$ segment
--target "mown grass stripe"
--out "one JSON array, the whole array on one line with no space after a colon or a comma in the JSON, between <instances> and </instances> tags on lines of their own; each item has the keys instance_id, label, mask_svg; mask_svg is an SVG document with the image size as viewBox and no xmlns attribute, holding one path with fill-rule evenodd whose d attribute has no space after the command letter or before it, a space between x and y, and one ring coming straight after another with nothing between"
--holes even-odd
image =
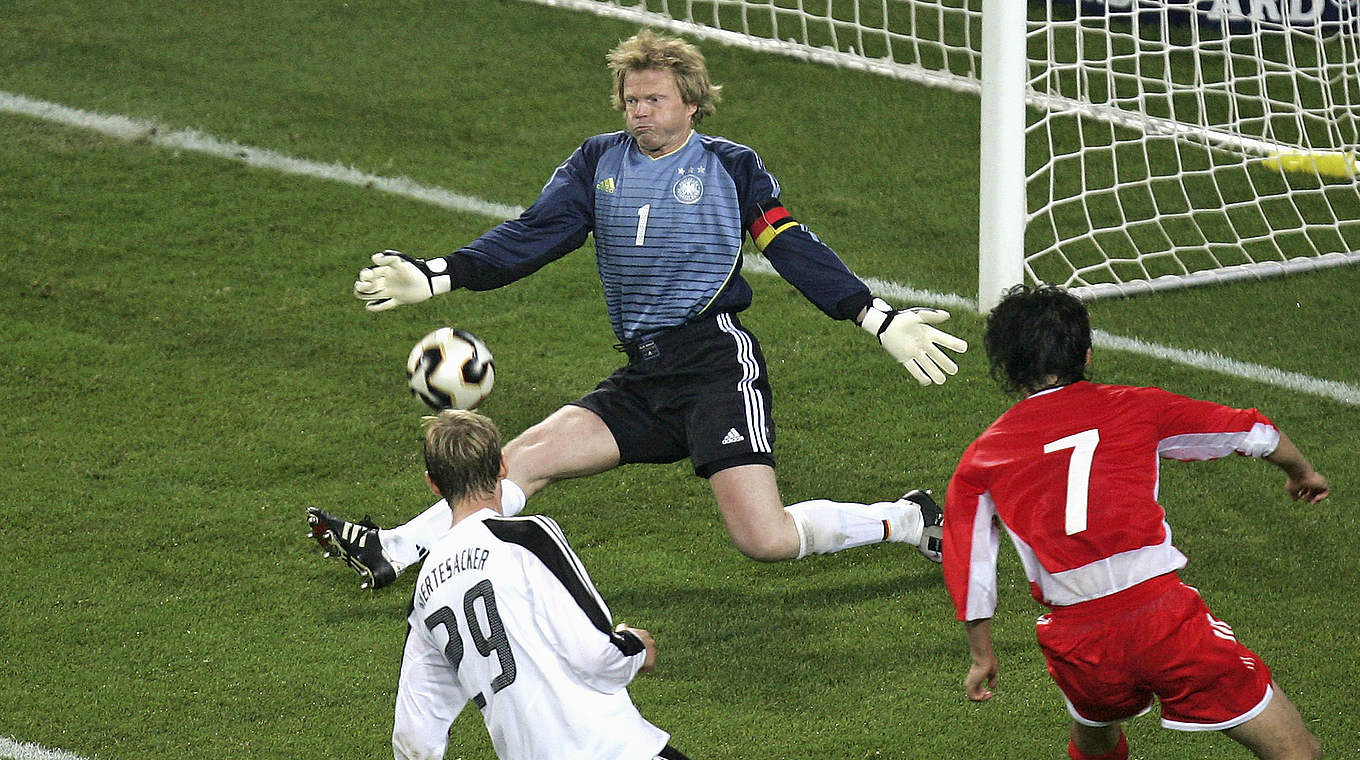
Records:
<instances>
[{"instance_id":1,"label":"mown grass stripe","mask_svg":"<svg viewBox=\"0 0 1360 760\"><path fill-rule=\"evenodd\" d=\"M455 210L502 219L518 216L522 207L495 203L436 187L426 186L404 177L386 177L331 163L321 163L220 139L193 129L177 129L146 120L97 113L0 91L0 111L33 117L128 140L215 156L256 167L365 187ZM1116 335L1097 330L1093 336L1096 346L1152 357L1189 367L1245 379L1333 400L1360 407L1360 385L1321 379L1268 366L1231 359L1212 352L1182 349ZM864 278L877 295L896 301L952 309L974 309L975 300L954 294L937 293L878 278ZM773 268L762 257L750 256L745 271L777 276Z\"/></svg>"}]
</instances>

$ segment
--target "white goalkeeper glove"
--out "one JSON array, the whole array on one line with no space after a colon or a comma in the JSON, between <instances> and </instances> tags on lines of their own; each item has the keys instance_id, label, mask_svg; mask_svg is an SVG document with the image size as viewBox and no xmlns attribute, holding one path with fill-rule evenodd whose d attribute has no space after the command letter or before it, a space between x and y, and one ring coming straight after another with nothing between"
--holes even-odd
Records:
<instances>
[{"instance_id":1,"label":"white goalkeeper glove","mask_svg":"<svg viewBox=\"0 0 1360 760\"><path fill-rule=\"evenodd\" d=\"M435 295L449 292L452 288L452 277L447 271L447 260L441 259L421 260L393 250L386 250L372 255L373 266L361 269L354 285L354 296L364 301L366 310L377 312L424 301Z\"/></svg>"},{"instance_id":2,"label":"white goalkeeper glove","mask_svg":"<svg viewBox=\"0 0 1360 760\"><path fill-rule=\"evenodd\" d=\"M881 344L896 360L903 364L921 385L944 384L947 375L954 375L959 367L941 350L941 346L959 353L967 352L967 342L931 326L950 318L947 311L929 308L894 309L880 298L874 298L859 324L868 332L876 336Z\"/></svg>"}]
</instances>

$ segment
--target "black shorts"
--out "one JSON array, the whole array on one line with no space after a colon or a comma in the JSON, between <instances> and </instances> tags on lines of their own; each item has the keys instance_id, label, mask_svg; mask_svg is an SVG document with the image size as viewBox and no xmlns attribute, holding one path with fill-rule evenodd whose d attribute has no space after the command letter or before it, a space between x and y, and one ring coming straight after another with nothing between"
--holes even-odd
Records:
<instances>
[{"instance_id":1,"label":"black shorts","mask_svg":"<svg viewBox=\"0 0 1360 760\"><path fill-rule=\"evenodd\" d=\"M597 414L611 430L621 455L621 463L672 463L689 456L696 474L706 478L728 467L757 463L773 465L774 424L771 415L771 397L765 360L755 337L743 329L734 315L721 313L669 330L650 340L624 346L630 360L588 394L573 403Z\"/></svg>"}]
</instances>

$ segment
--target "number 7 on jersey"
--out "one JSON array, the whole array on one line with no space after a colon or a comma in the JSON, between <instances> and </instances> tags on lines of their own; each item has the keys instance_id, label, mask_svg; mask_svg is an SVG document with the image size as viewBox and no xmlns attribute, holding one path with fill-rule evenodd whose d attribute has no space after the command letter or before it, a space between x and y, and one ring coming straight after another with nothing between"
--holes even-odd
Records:
<instances>
[{"instance_id":1,"label":"number 7 on jersey","mask_svg":"<svg viewBox=\"0 0 1360 760\"><path fill-rule=\"evenodd\" d=\"M1098 429L1091 429L1050 442L1044 446L1044 453L1051 453L1068 449L1073 449L1069 461L1066 494L1065 523L1065 531L1068 536L1087 530L1089 485L1093 456L1100 439Z\"/></svg>"}]
</instances>

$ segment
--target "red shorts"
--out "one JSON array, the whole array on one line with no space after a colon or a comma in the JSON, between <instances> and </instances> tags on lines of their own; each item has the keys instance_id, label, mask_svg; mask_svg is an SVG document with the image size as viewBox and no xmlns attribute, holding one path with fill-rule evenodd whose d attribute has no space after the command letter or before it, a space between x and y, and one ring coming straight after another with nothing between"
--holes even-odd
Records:
<instances>
[{"instance_id":1,"label":"red shorts","mask_svg":"<svg viewBox=\"0 0 1360 760\"><path fill-rule=\"evenodd\" d=\"M1154 697L1160 701L1163 726L1181 730L1220 730L1241 724L1262 712L1273 695L1270 670L1257 655L1237 641L1228 625L1214 618L1197 591L1170 573L1106 598L1054 610L1038 620L1037 635L1050 674L1064 694L1073 718L1084 725L1105 725L1135 717L1150 709Z\"/></svg>"}]
</instances>

